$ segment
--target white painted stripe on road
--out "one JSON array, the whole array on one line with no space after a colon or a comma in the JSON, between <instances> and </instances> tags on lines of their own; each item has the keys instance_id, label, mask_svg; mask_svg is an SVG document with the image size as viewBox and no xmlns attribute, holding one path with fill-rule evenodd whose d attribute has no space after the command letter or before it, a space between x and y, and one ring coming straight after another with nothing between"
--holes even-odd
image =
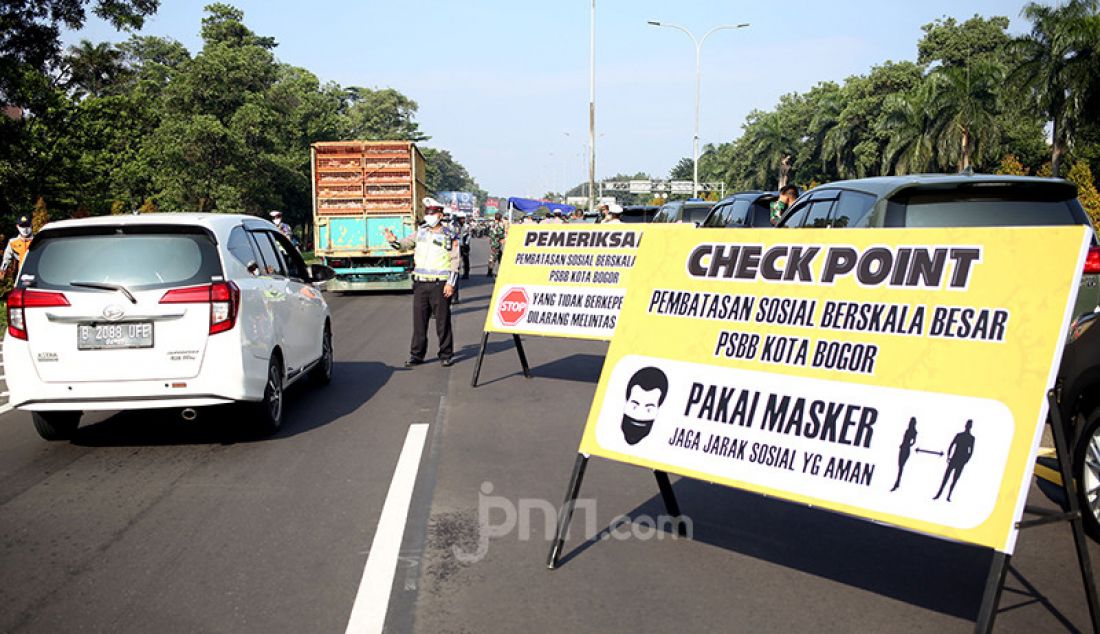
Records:
<instances>
[{"instance_id":1,"label":"white painted stripe on road","mask_svg":"<svg viewBox=\"0 0 1100 634\"><path fill-rule=\"evenodd\" d=\"M1 406L0 407L0 415L1 415L10 411L14 408L9 404L5 404Z\"/></svg>"},{"instance_id":2,"label":"white painted stripe on road","mask_svg":"<svg viewBox=\"0 0 1100 634\"><path fill-rule=\"evenodd\" d=\"M404 446L401 452L381 514L346 630L346 634L374 634L383 632L384 625L401 545L423 449L427 436L428 424L413 424L409 428Z\"/></svg>"}]
</instances>

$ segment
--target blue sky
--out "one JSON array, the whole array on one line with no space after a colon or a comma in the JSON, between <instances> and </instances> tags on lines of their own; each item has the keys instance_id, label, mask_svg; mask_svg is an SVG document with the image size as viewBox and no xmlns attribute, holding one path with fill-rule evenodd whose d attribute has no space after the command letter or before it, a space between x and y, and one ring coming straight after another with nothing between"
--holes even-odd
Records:
<instances>
[{"instance_id":1,"label":"blue sky","mask_svg":"<svg viewBox=\"0 0 1100 634\"><path fill-rule=\"evenodd\" d=\"M420 127L433 138L423 145L448 149L492 195L534 196L588 179L583 143L587 142L590 2L586 0L466 0L359 0L232 0L253 32L277 38L279 60L309 69L325 81L372 87L394 87L418 102ZM739 135L746 113L755 108L770 109L782 93L805 90L823 80L841 81L886 60L914 60L921 26L941 16L1008 15L1014 33L1027 29L1019 14L1024 1L960 0L814 2L797 0L780 3L690 0L597 0L596 33L597 178L641 171L663 178L681 157L690 156L694 111L694 49L684 33L646 25L647 19L679 24L700 35L714 25L747 22L750 28L713 34L702 49L701 142L725 142ZM141 33L176 38L194 53L200 49L199 28L206 0L165 0ZM64 34L67 45L83 39L119 41L127 37L93 18L80 32Z\"/></svg>"}]
</instances>

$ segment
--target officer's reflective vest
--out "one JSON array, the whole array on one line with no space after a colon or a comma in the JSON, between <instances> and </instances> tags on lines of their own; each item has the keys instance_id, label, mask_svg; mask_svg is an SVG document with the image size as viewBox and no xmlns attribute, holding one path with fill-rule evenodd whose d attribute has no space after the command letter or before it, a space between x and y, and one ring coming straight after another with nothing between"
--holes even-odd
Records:
<instances>
[{"instance_id":1,"label":"officer's reflective vest","mask_svg":"<svg viewBox=\"0 0 1100 634\"><path fill-rule=\"evenodd\" d=\"M451 274L453 243L455 239L453 232L446 228L439 233L426 228L420 228L417 233L414 255L414 275L416 279L433 281L438 280L447 280Z\"/></svg>"},{"instance_id":2,"label":"officer's reflective vest","mask_svg":"<svg viewBox=\"0 0 1100 634\"><path fill-rule=\"evenodd\" d=\"M24 238L20 236L10 240L9 245L12 251L14 257L14 261L12 265L15 270L18 270L25 255L31 244L32 238Z\"/></svg>"}]
</instances>

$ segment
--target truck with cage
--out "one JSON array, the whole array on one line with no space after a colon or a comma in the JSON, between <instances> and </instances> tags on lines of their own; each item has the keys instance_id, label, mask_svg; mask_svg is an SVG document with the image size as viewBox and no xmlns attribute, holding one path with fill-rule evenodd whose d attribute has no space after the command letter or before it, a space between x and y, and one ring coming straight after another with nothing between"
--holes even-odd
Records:
<instances>
[{"instance_id":1,"label":"truck with cage","mask_svg":"<svg viewBox=\"0 0 1100 634\"><path fill-rule=\"evenodd\" d=\"M406 141L333 141L314 143L311 147L311 161L315 256L336 271L336 277L327 283L327 289L335 291L351 291L412 289L412 254L396 252L385 238L385 230L389 229L400 239L415 231L423 217L423 198L427 195L424 157L414 143Z\"/></svg>"}]
</instances>

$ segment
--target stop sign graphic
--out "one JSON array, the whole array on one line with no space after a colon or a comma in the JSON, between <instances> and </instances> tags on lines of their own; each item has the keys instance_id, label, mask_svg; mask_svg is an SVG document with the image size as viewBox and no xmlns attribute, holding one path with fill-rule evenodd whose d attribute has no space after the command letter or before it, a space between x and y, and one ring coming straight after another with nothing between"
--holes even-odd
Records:
<instances>
[{"instance_id":1,"label":"stop sign graphic","mask_svg":"<svg viewBox=\"0 0 1100 634\"><path fill-rule=\"evenodd\" d=\"M498 305L497 312L499 318L502 324L506 326L516 326L523 318L527 312L529 303L529 299L526 291L522 288L510 288L502 295Z\"/></svg>"}]
</instances>

